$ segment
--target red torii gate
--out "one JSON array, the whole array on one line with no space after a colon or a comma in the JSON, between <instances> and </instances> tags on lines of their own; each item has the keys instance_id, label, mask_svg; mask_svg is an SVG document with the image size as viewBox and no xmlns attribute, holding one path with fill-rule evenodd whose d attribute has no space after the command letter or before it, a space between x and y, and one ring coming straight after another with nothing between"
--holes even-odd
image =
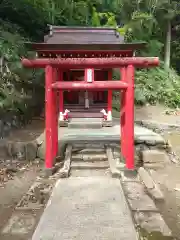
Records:
<instances>
[{"instance_id":1,"label":"red torii gate","mask_svg":"<svg viewBox=\"0 0 180 240\"><path fill-rule=\"evenodd\" d=\"M46 105L45 112L46 130L45 128L46 136L46 148L45 165L46 169L53 170L54 160L57 155L58 145L58 111L59 103L57 103L56 93L58 90L60 104L63 104L63 90L80 90L101 91L108 90L108 103L112 104L112 90L118 90L122 92L121 97L121 110L120 114L121 134L121 152L126 161L126 165L127 169L134 169L134 80L135 68L145 68L158 66L159 62L158 58L128 57L120 56L119 58L116 54L115 58L111 55L107 57L103 57L95 56L96 51L92 51L89 57L75 56L73 59L72 56L61 57L57 53L63 50L53 50L56 53L55 58L50 58L22 59L23 66L30 68L45 68L45 79ZM116 68L120 69L121 75L121 80L116 80L108 79L108 81L94 81L94 68L109 69ZM63 82L63 71L70 69L84 69L84 81L73 81ZM91 81L88 80L88 71L91 71ZM113 51L116 53L119 51Z\"/></svg>"}]
</instances>

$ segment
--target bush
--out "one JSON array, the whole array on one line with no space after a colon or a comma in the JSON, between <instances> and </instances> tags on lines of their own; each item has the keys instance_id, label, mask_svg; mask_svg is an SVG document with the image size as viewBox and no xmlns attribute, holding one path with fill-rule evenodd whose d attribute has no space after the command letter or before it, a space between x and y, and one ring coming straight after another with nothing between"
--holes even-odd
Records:
<instances>
[{"instance_id":1,"label":"bush","mask_svg":"<svg viewBox=\"0 0 180 240\"><path fill-rule=\"evenodd\" d=\"M179 107L180 105L180 77L173 69L165 70L162 64L160 67L149 69L144 69L136 72L136 77L135 81L136 85L135 90L135 100L137 104L147 104L145 103L153 104L160 103L165 105L169 107Z\"/></svg>"},{"instance_id":2,"label":"bush","mask_svg":"<svg viewBox=\"0 0 180 240\"><path fill-rule=\"evenodd\" d=\"M19 28L9 22L1 21L0 31L0 56L1 60L0 77L1 81L0 88L0 120L2 120L7 116L11 118L15 116L23 121L25 121L32 118L33 115L39 113L44 103L44 95L43 76L42 71L36 71L25 69L21 66L20 57L28 54L23 43L26 39L18 32Z\"/></svg>"},{"instance_id":3,"label":"bush","mask_svg":"<svg viewBox=\"0 0 180 240\"><path fill-rule=\"evenodd\" d=\"M167 106L175 108L176 107L180 107L180 76L172 69L166 70L163 65L162 63L161 66L156 68L148 69L136 70L135 83L135 104L140 105L144 105L148 103L152 105L159 103ZM119 110L120 106L119 101L119 94L116 92L114 92L113 97L113 107L116 111ZM119 75L118 71L115 70L114 74L114 78L119 79Z\"/></svg>"}]
</instances>

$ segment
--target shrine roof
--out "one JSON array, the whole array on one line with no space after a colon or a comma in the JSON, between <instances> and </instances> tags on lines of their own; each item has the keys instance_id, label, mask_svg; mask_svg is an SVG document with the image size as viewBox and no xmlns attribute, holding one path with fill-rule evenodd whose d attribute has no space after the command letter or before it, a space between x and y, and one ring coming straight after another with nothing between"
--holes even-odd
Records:
<instances>
[{"instance_id":1,"label":"shrine roof","mask_svg":"<svg viewBox=\"0 0 180 240\"><path fill-rule=\"evenodd\" d=\"M29 42L25 43L28 49L37 51L48 50L108 50L134 50L143 48L147 44L143 42L139 43L124 43L124 36L120 35L116 28L102 27L69 27L53 26L49 26L49 34L44 36L44 42L39 43Z\"/></svg>"}]
</instances>

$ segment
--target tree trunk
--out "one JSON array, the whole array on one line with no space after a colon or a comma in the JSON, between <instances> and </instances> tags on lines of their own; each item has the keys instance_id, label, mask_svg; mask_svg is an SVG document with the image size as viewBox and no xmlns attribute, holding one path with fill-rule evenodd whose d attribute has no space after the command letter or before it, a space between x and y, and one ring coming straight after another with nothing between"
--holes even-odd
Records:
<instances>
[{"instance_id":1,"label":"tree trunk","mask_svg":"<svg viewBox=\"0 0 180 240\"><path fill-rule=\"evenodd\" d=\"M168 20L167 25L166 39L165 48L165 57L164 61L165 63L165 67L167 70L170 66L170 62L171 48L171 22L172 21Z\"/></svg>"}]
</instances>

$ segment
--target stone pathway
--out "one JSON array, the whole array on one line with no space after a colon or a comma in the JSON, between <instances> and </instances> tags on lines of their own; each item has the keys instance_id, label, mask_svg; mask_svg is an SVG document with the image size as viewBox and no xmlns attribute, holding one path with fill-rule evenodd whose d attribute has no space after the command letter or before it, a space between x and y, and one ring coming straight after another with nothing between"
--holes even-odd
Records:
<instances>
[{"instance_id":1,"label":"stone pathway","mask_svg":"<svg viewBox=\"0 0 180 240\"><path fill-rule=\"evenodd\" d=\"M64 165L57 174L60 177L65 178L70 177L67 179L62 179L57 182L50 199L35 232L33 236L33 240L40 239L48 239L51 235L51 239L85 239L83 238L92 239L118 239L123 236L123 239L138 239L137 236L139 235L144 239L153 239L154 234L158 234L162 239L174 239L170 230L164 221L154 201L153 197L157 195L160 191L146 170L139 175L136 171L131 173L125 170L123 162L119 162L117 156L112 148L101 144L96 144L96 151L89 143L89 148L83 149L82 144L76 144L71 146L69 144L67 148L70 153L66 152ZM159 199L163 201L163 194ZM144 154L147 159L149 154ZM41 230L46 228L46 232ZM111 232L108 226L111 226ZM133 220L136 222L134 226ZM132 211L133 219L131 217Z\"/></svg>"},{"instance_id":2,"label":"stone pathway","mask_svg":"<svg viewBox=\"0 0 180 240\"><path fill-rule=\"evenodd\" d=\"M60 127L58 137L59 135L59 155L61 155L62 149L64 144L67 143L79 143L99 141L103 144L104 143L114 142L115 143L119 143L121 138L120 134L121 130L120 129L120 125L117 124L112 127L108 127L104 128L96 129L87 128L82 130L83 129L71 129ZM135 144L141 144L141 143L155 146L156 145L160 144L161 145L166 144L166 141L158 134L144 127L139 126L135 126L134 130L135 138ZM38 155L39 158L44 159L45 155L45 137L44 133L37 139L38 147L39 145L38 152L37 151Z\"/></svg>"},{"instance_id":3,"label":"stone pathway","mask_svg":"<svg viewBox=\"0 0 180 240\"><path fill-rule=\"evenodd\" d=\"M134 227L130 212L124 196L122 188L119 180L115 179L99 177L74 177L67 179L59 180L54 189L52 195L33 236L32 240L47 239L57 240L62 239L62 240L69 239L77 239L81 240L88 239L108 240L113 239L136 240L138 239L136 231Z\"/></svg>"},{"instance_id":4,"label":"stone pathway","mask_svg":"<svg viewBox=\"0 0 180 240\"><path fill-rule=\"evenodd\" d=\"M32 188L23 197L15 209L14 213L7 223L3 230L3 240L8 239L17 239L30 240L32 234L47 201L54 185L58 178L63 177L71 177L67 179L62 179L58 181L58 188L60 192L57 192L56 187L47 205L46 211L48 206L52 205L52 200L54 193L56 196L58 207L62 200L64 205L69 203L68 208L74 211L73 220L72 222L68 211L66 214L65 207L60 208L67 218L72 227L69 227L64 219L63 225L69 229L69 233L71 237L63 235L64 239L73 239L72 236L77 236L77 231L71 232L72 228L76 229L77 227L87 223L87 228L89 227L89 221L96 222L97 227L99 222L103 221L104 214L106 214L107 226L111 225L116 222L115 226L118 228L113 231L121 233L120 224L116 218L116 211L119 219L122 216L124 209L121 205L123 199L123 206L129 206L125 210L126 215L131 217L127 218L131 228L136 230L134 235L128 236L127 234L127 239L137 239L137 233L144 237L141 239L157 239L152 237L155 231L161 239L174 239L170 230L164 221L156 205L154 194L156 184L147 181L148 177L144 181L143 177L136 173L130 175L125 171L123 160L121 157L119 139L120 128L117 124L110 128L106 128L106 132L101 129L95 129L94 133L91 129L84 129L84 132L79 129L71 129L71 133L67 128L60 128L60 139L70 143L66 149L64 165L54 176L46 180L41 179L37 180ZM146 169L150 170L153 166L163 168L169 161L166 142L160 135L142 127L135 126L135 142L137 163L143 163ZM79 218L78 214L84 206L86 213L97 212L98 205L100 219L92 219L87 213L87 222L85 217ZM44 138L43 134L38 140L38 145L43 157ZM108 205L111 208L112 216L108 213L109 209L103 210L105 198L104 191L106 194ZM54 235L62 239L62 236L59 236L55 233L59 232L57 224L58 218L53 219L55 222ZM76 188L74 185L75 198L71 195L71 201L65 201L73 191L73 182L76 182ZM93 230L91 233L100 237L97 239L105 239L100 232L98 236ZM98 198L94 206L92 197L96 194ZM65 185L70 186L69 192L66 188ZM83 205L79 203L84 199ZM87 199L89 206L85 205ZM58 211L53 214L58 216ZM110 234L109 239L114 239ZM99 196L100 192L104 198ZM85 234L82 228L82 235ZM85 197L82 192L86 192ZM132 221L131 214L134 216ZM83 187L79 189L78 185ZM113 196L115 200L111 200ZM106 141L101 141L106 138ZM59 194L64 197L59 197ZM43 240L47 238L43 237ZM106 143L111 142L111 144ZM134 219L135 225L133 223Z\"/></svg>"}]
</instances>

